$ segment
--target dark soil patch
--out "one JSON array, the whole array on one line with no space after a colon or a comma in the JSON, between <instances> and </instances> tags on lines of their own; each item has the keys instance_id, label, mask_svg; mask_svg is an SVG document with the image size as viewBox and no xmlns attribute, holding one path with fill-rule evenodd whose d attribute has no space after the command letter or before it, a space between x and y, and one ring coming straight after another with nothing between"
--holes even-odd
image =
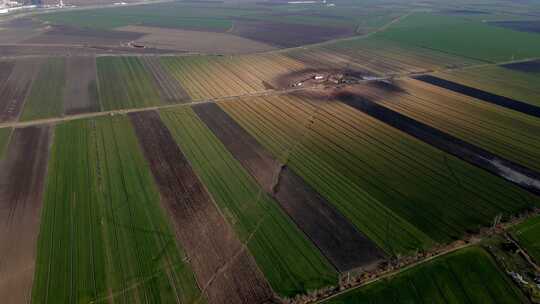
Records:
<instances>
[{"instance_id":1,"label":"dark soil patch","mask_svg":"<svg viewBox=\"0 0 540 304\"><path fill-rule=\"evenodd\" d=\"M367 85L378 89L383 91L387 93L405 93L406 91L398 85L393 82L394 81L388 80L378 80L376 81L371 81L367 83Z\"/></svg>"},{"instance_id":2,"label":"dark soil patch","mask_svg":"<svg viewBox=\"0 0 540 304\"><path fill-rule=\"evenodd\" d=\"M92 56L88 56L84 57L66 57L66 86L64 92L64 110L65 114L76 114L90 112L96 112L100 110L97 91L97 75L95 58Z\"/></svg>"},{"instance_id":3,"label":"dark soil patch","mask_svg":"<svg viewBox=\"0 0 540 304\"><path fill-rule=\"evenodd\" d=\"M501 177L535 194L540 195L540 173L534 171L495 155L490 152L459 139L451 135L420 122L385 107L376 103L361 95L345 91L336 92L336 98L346 104L364 113L412 136L436 148ZM517 174L520 178L515 178Z\"/></svg>"},{"instance_id":4,"label":"dark soil patch","mask_svg":"<svg viewBox=\"0 0 540 304\"><path fill-rule=\"evenodd\" d=\"M514 30L519 31L525 32L540 33L540 20L535 20L533 21L499 21L489 22L489 24L491 24L502 27Z\"/></svg>"},{"instance_id":5,"label":"dark soil patch","mask_svg":"<svg viewBox=\"0 0 540 304\"><path fill-rule=\"evenodd\" d=\"M14 130L5 158L0 163L0 228L0 259L1 263L0 272L0 294L3 303L25 303L30 298L35 264L37 238L39 230L40 217L49 147L50 131L48 127L29 127L27 128Z\"/></svg>"},{"instance_id":6,"label":"dark soil patch","mask_svg":"<svg viewBox=\"0 0 540 304\"><path fill-rule=\"evenodd\" d=\"M502 96L494 94L447 80L429 75L414 76L415 79L465 95L490 103L524 113L525 114L540 118L540 107L534 106L530 104L526 103Z\"/></svg>"},{"instance_id":7,"label":"dark soil patch","mask_svg":"<svg viewBox=\"0 0 540 304\"><path fill-rule=\"evenodd\" d=\"M244 37L281 47L291 47L315 43L337 38L349 36L354 34L354 28L346 28L328 27L312 25L290 24L274 22L260 21L244 21L240 20L234 22L234 28L232 33Z\"/></svg>"},{"instance_id":8,"label":"dark soil patch","mask_svg":"<svg viewBox=\"0 0 540 304\"><path fill-rule=\"evenodd\" d=\"M33 81L35 78L40 67L42 60L33 58L34 59L21 59L17 60L10 75L1 88L0 86L0 122L15 121L21 112L25 99Z\"/></svg>"},{"instance_id":9,"label":"dark soil patch","mask_svg":"<svg viewBox=\"0 0 540 304\"><path fill-rule=\"evenodd\" d=\"M177 238L187 255L192 267L199 286L208 299L209 303L265 303L270 301L273 297L271 289L246 248L237 238L233 230L226 222L218 210L212 199L196 175L167 128L162 122L156 112L141 112L129 115L133 124L141 146L162 196L162 204L169 214L175 229Z\"/></svg>"},{"instance_id":10,"label":"dark soil patch","mask_svg":"<svg viewBox=\"0 0 540 304\"><path fill-rule=\"evenodd\" d=\"M89 45L117 45L124 44L128 42L136 40L143 36L145 34L124 31L104 30L85 28L81 28L62 25L54 25L52 29L38 36L26 40L22 43L41 44L66 44Z\"/></svg>"},{"instance_id":11,"label":"dark soil patch","mask_svg":"<svg viewBox=\"0 0 540 304\"><path fill-rule=\"evenodd\" d=\"M523 62L513 63L502 65L504 67L509 69L527 73L540 73L540 60L534 60L530 61L527 61Z\"/></svg>"},{"instance_id":12,"label":"dark soil patch","mask_svg":"<svg viewBox=\"0 0 540 304\"><path fill-rule=\"evenodd\" d=\"M358 267L370 265L385 257L373 242L363 235L324 198L320 195L299 176L278 161L267 151L247 132L217 105L213 103L207 103L193 106L194 110L200 118L220 140L231 153L253 177L269 195L273 196L283 209L299 227L314 243L339 271L346 271Z\"/></svg>"}]
</instances>

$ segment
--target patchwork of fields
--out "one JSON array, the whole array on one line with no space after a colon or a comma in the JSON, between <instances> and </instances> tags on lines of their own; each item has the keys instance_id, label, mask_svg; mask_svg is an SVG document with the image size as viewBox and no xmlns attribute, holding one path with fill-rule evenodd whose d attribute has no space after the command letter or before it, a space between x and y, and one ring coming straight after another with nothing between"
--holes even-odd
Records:
<instances>
[{"instance_id":1,"label":"patchwork of fields","mask_svg":"<svg viewBox=\"0 0 540 304\"><path fill-rule=\"evenodd\" d=\"M446 4L430 12L399 2L382 0L359 5L348 1L300 4L277 1L258 3L171 2L147 5L60 11L20 20L40 32L25 41L29 49L54 46L68 50L69 56L4 54L0 45L0 296L5 303L195 303L224 304L312 303L330 296L324 303L527 303L532 289L540 286L524 285L509 258L502 261L496 250L521 258L520 266L537 267L515 249L518 243L537 264L540 260L540 217L520 221L525 215L538 213L540 206L540 103L540 35L531 31L519 31L501 22L527 22L525 4L507 4L504 8L519 10L512 14L483 5ZM249 38L257 50L240 54L163 52L136 44L167 32L184 35L179 48L206 30L204 47L210 49L228 34L242 41ZM116 50L140 49L141 53L116 54ZM379 278L374 282L349 291L343 290ZM536 277L535 269L525 274L527 280ZM157 34L148 38L135 30ZM91 53L69 51L91 49Z\"/></svg>"}]
</instances>

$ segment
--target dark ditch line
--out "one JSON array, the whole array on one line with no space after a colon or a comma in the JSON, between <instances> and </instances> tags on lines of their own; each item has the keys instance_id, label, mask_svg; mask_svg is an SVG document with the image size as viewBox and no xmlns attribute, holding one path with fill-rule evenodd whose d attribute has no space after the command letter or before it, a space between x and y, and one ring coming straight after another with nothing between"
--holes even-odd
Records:
<instances>
[{"instance_id":1,"label":"dark ditch line","mask_svg":"<svg viewBox=\"0 0 540 304\"><path fill-rule=\"evenodd\" d=\"M446 89L455 92L469 96L490 103L520 112L532 116L540 118L540 107L534 106L530 104L526 103L502 96L494 94L478 89L430 75L421 75L419 76L414 76L413 78L420 81Z\"/></svg>"},{"instance_id":2,"label":"dark ditch line","mask_svg":"<svg viewBox=\"0 0 540 304\"><path fill-rule=\"evenodd\" d=\"M540 73L540 60L529 60L531 61L527 61L512 63L502 65L502 67L512 70L513 70L526 73L530 73L534 74L536 73Z\"/></svg>"},{"instance_id":3,"label":"dark ditch line","mask_svg":"<svg viewBox=\"0 0 540 304\"><path fill-rule=\"evenodd\" d=\"M250 304L255 303L271 303L274 296L270 286L259 269L254 259L245 248L221 214L204 186L194 171L170 132L155 111L149 111L129 114L141 147L162 197L161 204L168 213L175 231L177 240L186 253L199 287L210 303Z\"/></svg>"},{"instance_id":4,"label":"dark ditch line","mask_svg":"<svg viewBox=\"0 0 540 304\"><path fill-rule=\"evenodd\" d=\"M347 92L341 92L336 95L337 99L353 108L362 112L418 139L442 151L455 156L465 161L507 180L536 195L540 195L540 173L498 156L490 152L455 137L437 129L394 111L376 103L363 96Z\"/></svg>"},{"instance_id":5,"label":"dark ditch line","mask_svg":"<svg viewBox=\"0 0 540 304\"><path fill-rule=\"evenodd\" d=\"M277 160L253 137L216 104L212 103L193 105L193 109L198 116L267 193L276 200L285 212L339 271L344 272L355 268L372 265L385 257L384 253L369 239L359 231L334 207L314 189L292 170Z\"/></svg>"}]
</instances>

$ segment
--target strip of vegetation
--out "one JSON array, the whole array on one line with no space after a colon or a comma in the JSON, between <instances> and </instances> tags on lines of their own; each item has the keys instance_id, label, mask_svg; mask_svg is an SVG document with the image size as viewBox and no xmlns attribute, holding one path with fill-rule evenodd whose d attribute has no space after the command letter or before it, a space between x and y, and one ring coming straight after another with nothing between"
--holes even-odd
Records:
<instances>
[{"instance_id":1,"label":"strip of vegetation","mask_svg":"<svg viewBox=\"0 0 540 304\"><path fill-rule=\"evenodd\" d=\"M38 119L61 116L63 113L63 99L66 80L65 71L65 58L50 58L42 65L37 77L33 82L29 95L25 101L24 108L21 116L21 120L31 120Z\"/></svg>"},{"instance_id":2,"label":"strip of vegetation","mask_svg":"<svg viewBox=\"0 0 540 304\"><path fill-rule=\"evenodd\" d=\"M205 184L228 221L232 224L240 239L247 244L248 248L275 291L281 296L289 297L337 283L337 273L319 251L302 233L277 205L257 184L190 108L184 108L171 111L162 111L161 116L199 177Z\"/></svg>"},{"instance_id":3,"label":"strip of vegetation","mask_svg":"<svg viewBox=\"0 0 540 304\"><path fill-rule=\"evenodd\" d=\"M0 160L3 158L8 146L9 140L11 133L11 128L1 128L0 131Z\"/></svg>"},{"instance_id":4,"label":"strip of vegetation","mask_svg":"<svg viewBox=\"0 0 540 304\"><path fill-rule=\"evenodd\" d=\"M140 302L163 303L193 303L199 300L200 294L189 266L184 260L184 254L177 245L166 216L159 205L159 196L144 158L138 148L137 140L129 122L124 116L91 120L80 120L59 125L56 130L48 174L41 226L32 299L33 303L84 303L105 301L133 303Z\"/></svg>"},{"instance_id":5,"label":"strip of vegetation","mask_svg":"<svg viewBox=\"0 0 540 304\"><path fill-rule=\"evenodd\" d=\"M520 290L499 270L491 257L481 247L470 247L448 254L402 272L397 275L354 290L324 302L328 304L379 303L504 303L524 303L528 302Z\"/></svg>"},{"instance_id":6,"label":"strip of vegetation","mask_svg":"<svg viewBox=\"0 0 540 304\"><path fill-rule=\"evenodd\" d=\"M161 103L159 92L151 75L147 70L139 58L133 57L98 57L97 63L99 98L103 110L125 109L160 105Z\"/></svg>"}]
</instances>

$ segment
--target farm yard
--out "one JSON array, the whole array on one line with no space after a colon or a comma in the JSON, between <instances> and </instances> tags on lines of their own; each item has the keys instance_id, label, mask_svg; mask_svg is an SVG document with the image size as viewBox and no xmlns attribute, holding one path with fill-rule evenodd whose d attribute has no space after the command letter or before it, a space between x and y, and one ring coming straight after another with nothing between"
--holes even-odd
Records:
<instances>
[{"instance_id":1,"label":"farm yard","mask_svg":"<svg viewBox=\"0 0 540 304\"><path fill-rule=\"evenodd\" d=\"M47 0L36 7L0 15L0 296L3 303L181 303L188 304L438 303L537 303L540 296L539 273L540 151L540 35L533 29L540 16L540 6L526 2L460 1L450 3L379 0L358 2L346 0L306 1L180 1L129 3L65 1L82 7L69 7Z\"/></svg>"}]
</instances>

